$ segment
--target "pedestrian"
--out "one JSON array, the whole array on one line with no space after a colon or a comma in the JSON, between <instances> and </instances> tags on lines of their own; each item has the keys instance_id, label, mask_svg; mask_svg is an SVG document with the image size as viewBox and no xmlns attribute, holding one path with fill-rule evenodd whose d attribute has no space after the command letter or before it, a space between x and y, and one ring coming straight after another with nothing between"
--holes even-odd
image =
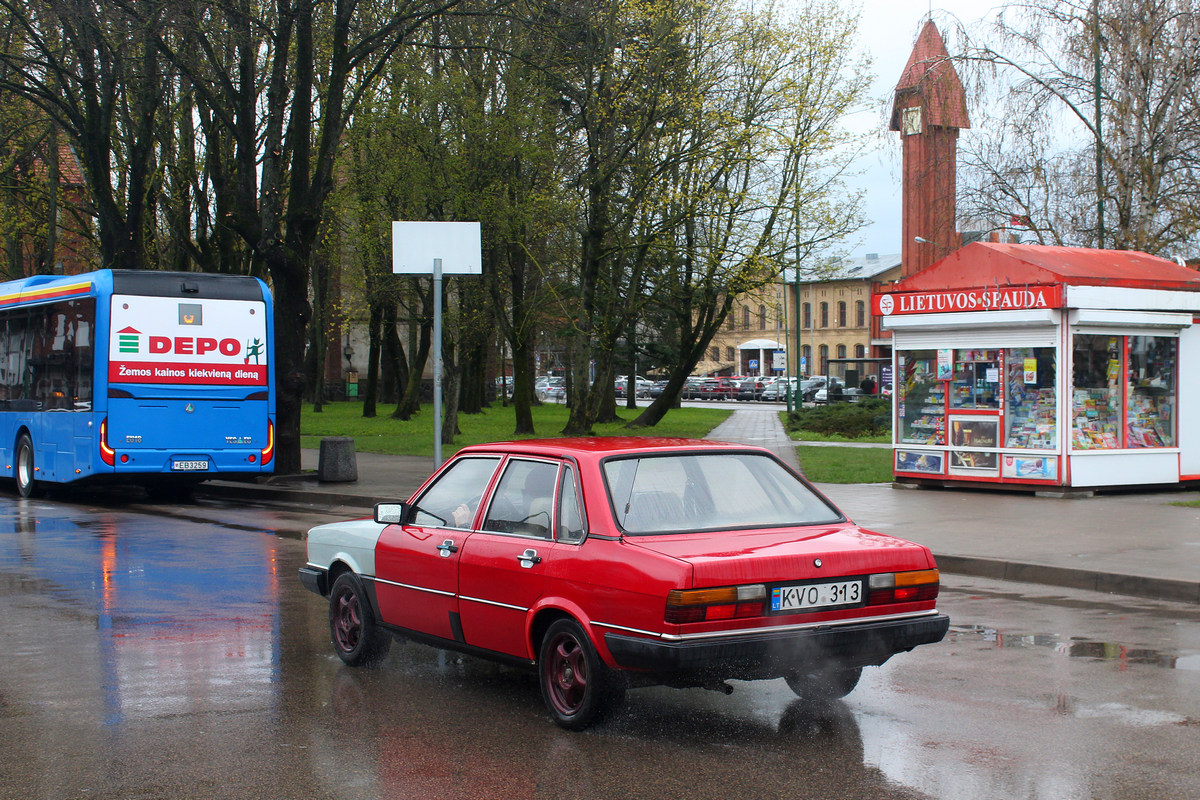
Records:
<instances>
[{"instance_id":1,"label":"pedestrian","mask_svg":"<svg viewBox=\"0 0 1200 800\"><path fill-rule=\"evenodd\" d=\"M876 388L876 383L873 376L868 375L860 384L860 389L862 394L870 396L875 394Z\"/></svg>"}]
</instances>

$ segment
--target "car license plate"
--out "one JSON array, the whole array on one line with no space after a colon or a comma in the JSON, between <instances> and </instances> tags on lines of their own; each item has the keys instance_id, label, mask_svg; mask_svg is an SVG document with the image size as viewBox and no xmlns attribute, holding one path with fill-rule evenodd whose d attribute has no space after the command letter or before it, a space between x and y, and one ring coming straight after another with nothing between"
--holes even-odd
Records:
<instances>
[{"instance_id":1,"label":"car license plate","mask_svg":"<svg viewBox=\"0 0 1200 800\"><path fill-rule=\"evenodd\" d=\"M207 460L173 460L171 466L172 471L205 471L209 468Z\"/></svg>"},{"instance_id":2,"label":"car license plate","mask_svg":"<svg viewBox=\"0 0 1200 800\"><path fill-rule=\"evenodd\" d=\"M772 611L779 612L816 609L835 606L853 605L861 602L863 598L863 584L861 580L775 587L772 591L771 602Z\"/></svg>"}]
</instances>

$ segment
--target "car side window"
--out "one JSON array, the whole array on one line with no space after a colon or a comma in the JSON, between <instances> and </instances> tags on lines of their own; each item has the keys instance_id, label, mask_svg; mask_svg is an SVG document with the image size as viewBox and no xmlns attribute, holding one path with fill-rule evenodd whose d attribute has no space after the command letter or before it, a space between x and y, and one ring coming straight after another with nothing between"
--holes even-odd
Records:
<instances>
[{"instance_id":1,"label":"car side window","mask_svg":"<svg viewBox=\"0 0 1200 800\"><path fill-rule=\"evenodd\" d=\"M502 476L489 506L484 525L484 530L529 535L549 538L552 528L554 497L559 465L550 462L514 459L509 462Z\"/></svg>"},{"instance_id":2,"label":"car side window","mask_svg":"<svg viewBox=\"0 0 1200 800\"><path fill-rule=\"evenodd\" d=\"M470 529L482 496L499 462L499 457L464 457L447 468L435 483L420 496L415 503L413 525Z\"/></svg>"},{"instance_id":3,"label":"car side window","mask_svg":"<svg viewBox=\"0 0 1200 800\"><path fill-rule=\"evenodd\" d=\"M557 540L568 543L580 543L586 536L586 530L577 492L574 470L565 466L559 488L558 501L559 516L557 530Z\"/></svg>"}]
</instances>

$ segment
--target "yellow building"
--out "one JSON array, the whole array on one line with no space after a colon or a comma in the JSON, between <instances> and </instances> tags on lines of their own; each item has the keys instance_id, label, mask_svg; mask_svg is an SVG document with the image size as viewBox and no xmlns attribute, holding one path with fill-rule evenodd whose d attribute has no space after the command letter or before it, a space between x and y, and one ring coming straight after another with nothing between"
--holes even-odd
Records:
<instances>
[{"instance_id":1,"label":"yellow building","mask_svg":"<svg viewBox=\"0 0 1200 800\"><path fill-rule=\"evenodd\" d=\"M811 280L801 280L800 284L780 281L738 298L723 330L711 340L708 357L696 366L698 374L741 375L828 375L844 376L845 364L839 365L835 359L869 358L886 354L878 351L890 347L890 340L878 338L871 321L871 285L898 279L900 272L900 255L869 254L863 258L842 260ZM859 375L872 374L869 367L859 368ZM786 369L782 357L774 355L780 351L786 351ZM800 358L798 371L797 342Z\"/></svg>"}]
</instances>

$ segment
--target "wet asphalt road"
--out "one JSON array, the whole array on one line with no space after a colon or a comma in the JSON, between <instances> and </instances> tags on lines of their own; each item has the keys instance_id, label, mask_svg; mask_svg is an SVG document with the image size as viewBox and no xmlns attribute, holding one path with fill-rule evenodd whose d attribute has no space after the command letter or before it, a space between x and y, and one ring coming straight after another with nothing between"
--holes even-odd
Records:
<instances>
[{"instance_id":1,"label":"wet asphalt road","mask_svg":"<svg viewBox=\"0 0 1200 800\"><path fill-rule=\"evenodd\" d=\"M152 506L23 501L0 492L0 798L755 798L1198 798L1200 790L1200 608L948 576L939 605L953 619L949 638L866 671L859 688L844 701L814 710L795 698L782 681L738 683L734 695L657 688L631 691L623 713L584 734L561 732L542 710L535 681L526 673L412 644L395 647L380 670L344 668L329 646L324 603L296 580L307 527L345 515L206 503L170 510Z\"/></svg>"}]
</instances>

